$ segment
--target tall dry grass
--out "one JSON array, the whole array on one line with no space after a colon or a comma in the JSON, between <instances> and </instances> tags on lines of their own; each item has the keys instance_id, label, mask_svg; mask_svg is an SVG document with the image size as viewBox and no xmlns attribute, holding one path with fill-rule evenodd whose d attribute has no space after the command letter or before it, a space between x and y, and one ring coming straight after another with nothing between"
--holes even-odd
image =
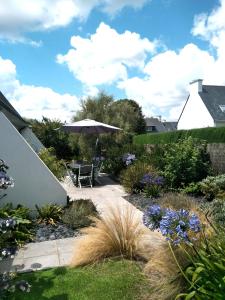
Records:
<instances>
[{"instance_id":1,"label":"tall dry grass","mask_svg":"<svg viewBox=\"0 0 225 300\"><path fill-rule=\"evenodd\" d=\"M142 239L148 230L142 224L140 216L138 216L136 209L129 205L122 207L111 207L106 215L101 216L101 218L91 218L95 223L94 225L82 230L83 235L77 243L71 263L72 266L79 266L84 265L98 261L104 258L111 257L120 256L131 259L134 259L140 256L139 251L139 245Z\"/></svg>"}]
</instances>

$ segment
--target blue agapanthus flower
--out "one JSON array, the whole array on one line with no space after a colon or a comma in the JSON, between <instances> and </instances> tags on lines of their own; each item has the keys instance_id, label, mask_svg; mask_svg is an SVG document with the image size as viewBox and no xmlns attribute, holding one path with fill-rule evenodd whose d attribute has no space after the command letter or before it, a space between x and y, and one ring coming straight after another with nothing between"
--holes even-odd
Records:
<instances>
[{"instance_id":1,"label":"blue agapanthus flower","mask_svg":"<svg viewBox=\"0 0 225 300\"><path fill-rule=\"evenodd\" d=\"M127 153L123 155L122 159L123 163L127 164L125 165L127 166L133 163L136 159L135 154Z\"/></svg>"},{"instance_id":2,"label":"blue agapanthus flower","mask_svg":"<svg viewBox=\"0 0 225 300\"><path fill-rule=\"evenodd\" d=\"M172 241L176 245L182 242L187 242L188 244L191 240L190 236L190 232L198 233L201 229L200 222L198 218L195 214L190 215L188 211L184 209L177 211L170 209L163 209L158 205L153 205L148 208L144 213L143 218L144 225L153 230L157 229L161 231L162 235L166 237L167 240Z\"/></svg>"}]
</instances>

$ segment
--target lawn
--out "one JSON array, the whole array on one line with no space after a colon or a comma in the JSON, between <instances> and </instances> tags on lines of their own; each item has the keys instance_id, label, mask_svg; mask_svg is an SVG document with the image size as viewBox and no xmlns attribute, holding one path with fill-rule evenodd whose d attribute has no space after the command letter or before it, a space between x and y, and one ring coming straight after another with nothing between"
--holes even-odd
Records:
<instances>
[{"instance_id":1,"label":"lawn","mask_svg":"<svg viewBox=\"0 0 225 300\"><path fill-rule=\"evenodd\" d=\"M147 280L143 274L139 266L136 262L125 260L108 260L108 261L90 266L77 268L66 268L64 267L29 273L20 274L19 279L27 279L32 286L30 293L17 292L6 298L9 300L38 300L36 299L44 300L48 299L55 300L96 300L141 299L149 299L150 288Z\"/></svg>"}]
</instances>

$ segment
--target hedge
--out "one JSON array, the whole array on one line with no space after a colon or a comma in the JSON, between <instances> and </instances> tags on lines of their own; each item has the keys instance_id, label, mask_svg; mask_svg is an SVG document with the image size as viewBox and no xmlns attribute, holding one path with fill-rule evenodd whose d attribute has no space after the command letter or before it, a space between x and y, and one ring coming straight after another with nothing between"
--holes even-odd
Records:
<instances>
[{"instance_id":1,"label":"hedge","mask_svg":"<svg viewBox=\"0 0 225 300\"><path fill-rule=\"evenodd\" d=\"M225 127L214 127L210 128L193 129L189 130L180 130L168 132L158 133L141 134L134 137L133 142L136 144L163 144L174 143L181 139L185 139L189 136L200 139L204 140L209 143L225 143Z\"/></svg>"}]
</instances>

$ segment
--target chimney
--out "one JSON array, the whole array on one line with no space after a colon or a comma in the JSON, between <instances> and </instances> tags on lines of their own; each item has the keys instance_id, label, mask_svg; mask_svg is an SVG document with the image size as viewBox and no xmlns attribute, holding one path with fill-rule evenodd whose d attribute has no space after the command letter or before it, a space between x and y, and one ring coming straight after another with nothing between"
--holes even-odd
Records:
<instances>
[{"instance_id":1,"label":"chimney","mask_svg":"<svg viewBox=\"0 0 225 300\"><path fill-rule=\"evenodd\" d=\"M190 81L189 90L190 94L193 93L197 93L202 92L202 84L203 80L202 79L199 79L195 80L191 82Z\"/></svg>"}]
</instances>

